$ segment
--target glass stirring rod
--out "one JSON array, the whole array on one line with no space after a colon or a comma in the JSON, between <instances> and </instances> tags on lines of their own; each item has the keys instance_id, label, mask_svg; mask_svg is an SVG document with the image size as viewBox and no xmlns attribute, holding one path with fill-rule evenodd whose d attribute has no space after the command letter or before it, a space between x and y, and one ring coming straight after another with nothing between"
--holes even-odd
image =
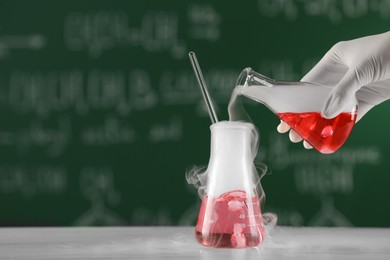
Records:
<instances>
[{"instance_id":1,"label":"glass stirring rod","mask_svg":"<svg viewBox=\"0 0 390 260\"><path fill-rule=\"evenodd\" d=\"M202 94L207 106L210 118L213 124L218 122L218 119L208 91L203 75L196 57L195 53L191 51L190 53L189 51L189 58L191 62L194 72L200 87Z\"/></svg>"}]
</instances>

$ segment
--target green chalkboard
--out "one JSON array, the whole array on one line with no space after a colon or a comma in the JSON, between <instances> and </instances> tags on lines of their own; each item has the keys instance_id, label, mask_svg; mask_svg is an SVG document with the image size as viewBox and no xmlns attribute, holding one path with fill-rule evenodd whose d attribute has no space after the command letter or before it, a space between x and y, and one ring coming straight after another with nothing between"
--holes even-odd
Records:
<instances>
[{"instance_id":1,"label":"green chalkboard","mask_svg":"<svg viewBox=\"0 0 390 260\"><path fill-rule=\"evenodd\" d=\"M249 66L269 77L284 80L299 80L335 42L387 31L390 19L390 0L351 0L331 1L288 0L217 1L145 0L141 1L12 1L2 0L0 7L0 226L113 225L189 225L195 223L200 202L195 190L184 179L185 170L192 165L208 164L210 142L209 119L187 56L190 49L196 52L212 96L216 103L219 118L227 120L227 104L236 79L242 69ZM260 132L261 138L258 158L269 166L271 173L263 178L262 183L267 197L263 210L277 213L280 225L347 226L390 226L389 186L390 126L387 120L390 104L386 102L370 111L356 126L345 146L333 155L322 155L312 150L307 151L299 144L290 143L287 136L276 133L278 118L263 106L248 102L247 108Z\"/></svg>"}]
</instances>

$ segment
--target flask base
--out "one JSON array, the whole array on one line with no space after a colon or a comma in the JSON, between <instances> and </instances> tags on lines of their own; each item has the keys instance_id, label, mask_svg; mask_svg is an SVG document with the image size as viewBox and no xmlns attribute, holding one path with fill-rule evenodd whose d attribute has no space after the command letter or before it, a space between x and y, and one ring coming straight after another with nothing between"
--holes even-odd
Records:
<instances>
[{"instance_id":1,"label":"flask base","mask_svg":"<svg viewBox=\"0 0 390 260\"><path fill-rule=\"evenodd\" d=\"M233 233L234 234L222 233L211 233L207 235L203 235L200 231L195 231L195 237L198 242L203 245L207 247L222 248L245 248L256 247L260 245L263 240L263 236L254 236L251 234L241 234L237 236Z\"/></svg>"}]
</instances>

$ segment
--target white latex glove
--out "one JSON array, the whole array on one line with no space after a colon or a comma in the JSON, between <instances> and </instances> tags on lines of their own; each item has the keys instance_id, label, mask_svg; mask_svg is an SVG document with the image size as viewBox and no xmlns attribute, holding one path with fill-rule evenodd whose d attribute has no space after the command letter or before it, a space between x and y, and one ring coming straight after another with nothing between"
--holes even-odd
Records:
<instances>
[{"instance_id":1,"label":"white latex glove","mask_svg":"<svg viewBox=\"0 0 390 260\"><path fill-rule=\"evenodd\" d=\"M358 106L357 122L373 107L389 99L390 99L390 31L381 34L359 38L354 40L339 42L332 47L312 70L303 77L301 81L311 82L334 87L325 101L322 111L322 115L327 118L333 118L346 109L347 100L355 95L358 101ZM303 139L291 129L289 134L291 142L298 142ZM290 128L282 121L277 130L281 133L287 132ZM312 148L309 144L304 142L305 148Z\"/></svg>"}]
</instances>

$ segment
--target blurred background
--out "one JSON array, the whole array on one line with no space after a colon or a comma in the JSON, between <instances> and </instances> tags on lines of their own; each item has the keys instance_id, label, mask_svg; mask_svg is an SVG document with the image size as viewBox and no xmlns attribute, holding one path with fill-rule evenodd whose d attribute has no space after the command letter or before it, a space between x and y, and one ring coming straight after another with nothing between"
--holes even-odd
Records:
<instances>
[{"instance_id":1,"label":"blurred background","mask_svg":"<svg viewBox=\"0 0 390 260\"><path fill-rule=\"evenodd\" d=\"M196 189L185 182L185 170L193 165L208 165L210 144L209 119L187 55L190 50L196 51L220 119L227 120L227 104L236 79L242 69L249 66L267 76L282 80L299 80L325 53L336 42L379 33L389 30L390 0L269 0L227 1L208 0L124 1L58 1L42 0L32 1L0 0L0 226L144 225L195 225L200 201ZM376 107L357 124L346 144L335 154L325 155L303 149L302 145L290 143L286 135L276 134L278 118L263 106L249 102L246 106L260 132L261 138L258 159L268 165L271 173L261 180L267 197L262 211L277 213L279 225L304 226L390 226L390 142L389 101Z\"/></svg>"}]
</instances>

